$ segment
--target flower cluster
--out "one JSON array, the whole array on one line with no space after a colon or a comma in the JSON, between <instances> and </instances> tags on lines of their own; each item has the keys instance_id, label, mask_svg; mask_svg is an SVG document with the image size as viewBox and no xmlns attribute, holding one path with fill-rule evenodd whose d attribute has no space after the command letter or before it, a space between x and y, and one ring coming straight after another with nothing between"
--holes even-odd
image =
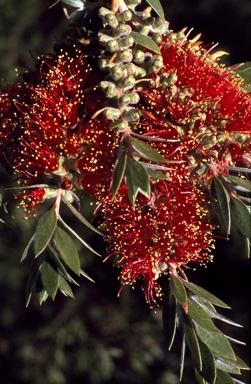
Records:
<instances>
[{"instance_id":1,"label":"flower cluster","mask_svg":"<svg viewBox=\"0 0 251 384\"><path fill-rule=\"evenodd\" d=\"M183 31L176 33L165 30L164 36L157 40L161 55L149 54L148 49L137 51L137 60L133 57L134 38L130 37L130 57L123 56L126 46L119 44L119 51L109 52L105 68L99 69L96 64L104 61L97 51L92 54L86 52L81 44L70 44L57 54L41 57L38 61L36 70L27 72L23 76L23 80L2 90L0 97L0 109L1 117L0 140L2 150L0 161L18 175L20 184L27 189L18 197L27 214L36 213L40 203L48 198L56 196L56 189L69 190L78 195L83 190L100 201L101 211L104 218L105 237L109 244L109 252L118 256L117 264L121 269L121 284L134 284L138 277L143 279L146 298L152 307L161 295L161 289L157 282L159 276L194 263L202 264L211 259L210 250L213 246L213 225L210 220L211 210L209 193L212 177L228 171L229 167L250 167L251 159L251 96L242 86L242 80L233 71L218 64L218 54L203 48L197 37L189 40L189 35ZM121 152L126 159L114 200L109 193L111 184L114 180L114 165L120 161ZM164 165L159 160L154 161L136 145L136 152L131 138L145 143L163 159ZM121 18L129 36L132 29L126 22L134 23L133 12L120 10L122 16L116 19L115 36ZM133 162L148 175L139 185L135 177L129 180L130 168ZM139 62L141 71L128 87L127 80L132 77L128 71L136 68L132 60ZM109 43L112 29L110 12L101 15L111 29L103 31ZM120 57L116 70L123 79L114 81L115 74L106 75L105 70L113 67ZM126 193L129 186L134 193L135 207ZM154 63L154 70L149 71L149 62ZM118 117L110 112L119 111ZM161 28L166 28L166 24L161 22ZM146 188L142 190L142 184L147 183ZM139 52L144 56L140 62Z\"/></svg>"},{"instance_id":2,"label":"flower cluster","mask_svg":"<svg viewBox=\"0 0 251 384\"><path fill-rule=\"evenodd\" d=\"M106 239L109 243L110 255L119 255L117 263L122 269L120 278L123 285L128 284L133 285L138 278L143 278L146 301L153 307L156 303L156 298L161 297L161 289L157 281L160 276L185 266L189 263L204 264L211 259L210 250L212 246L212 232L213 226L210 222L209 213L203 192L199 190L189 181L186 169L182 168L181 172L170 172L168 179L159 181L153 184L152 191L149 198L140 195L134 208L130 204L125 185L121 188L114 202L107 198L103 205L103 211L105 215L105 222L104 226L107 231Z\"/></svg>"}]
</instances>

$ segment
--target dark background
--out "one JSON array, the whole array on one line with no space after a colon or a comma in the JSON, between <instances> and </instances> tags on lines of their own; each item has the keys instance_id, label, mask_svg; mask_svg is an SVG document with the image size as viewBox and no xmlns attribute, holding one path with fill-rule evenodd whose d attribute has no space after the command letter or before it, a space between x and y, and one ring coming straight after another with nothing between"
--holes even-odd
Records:
<instances>
[{"instance_id":1,"label":"dark background","mask_svg":"<svg viewBox=\"0 0 251 384\"><path fill-rule=\"evenodd\" d=\"M19 260L26 244L34 231L35 219L23 220L21 211L14 210L14 220L2 212L2 217L8 224L0 224L0 377L4 384L76 384L80 383L107 384L179 384L179 343L175 342L171 353L167 350L162 328L161 307L154 312L146 306L141 289L137 286L134 291L126 287L118 299L117 294L119 286L117 279L118 272L112 265L112 261L103 262L96 256L89 253L78 244L82 266L96 280L94 284L82 278L79 287L74 290L76 299L68 299L59 294L53 303L50 299L41 307L33 297L29 307L25 309L25 283L28 271L24 268L19 269ZM68 23L59 4L51 9L47 9L53 2L42 0L0 0L0 77L3 85L16 81L15 67L33 66L34 58L41 53L50 52ZM166 0L163 4L172 30L177 31L183 27L194 28L191 37L202 31L202 40L207 44L219 42L218 50L229 51L230 55L225 57L226 66L245 61L251 61L251 0L200 0ZM231 240L218 243L214 261L206 269L200 268L189 273L190 281L199 284L229 304L233 309L220 312L243 326L243 328L234 328L227 325L219 326L226 334L246 342L246 346L234 345L235 351L246 362L250 364L250 263ZM182 384L194 384L193 370L188 353ZM104 245L97 237L90 235L90 242L104 255ZM1 173L1 186L8 186L8 175ZM249 372L244 372L241 378L246 384L250 383ZM69 224L77 225L70 215L66 218ZM77 226L78 234L84 230L82 226Z\"/></svg>"}]
</instances>

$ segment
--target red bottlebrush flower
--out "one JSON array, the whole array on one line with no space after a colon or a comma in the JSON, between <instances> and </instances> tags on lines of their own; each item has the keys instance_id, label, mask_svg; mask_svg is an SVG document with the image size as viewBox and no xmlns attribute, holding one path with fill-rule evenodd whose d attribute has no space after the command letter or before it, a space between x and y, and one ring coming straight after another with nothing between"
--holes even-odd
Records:
<instances>
[{"instance_id":1,"label":"red bottlebrush flower","mask_svg":"<svg viewBox=\"0 0 251 384\"><path fill-rule=\"evenodd\" d=\"M92 119L83 126L81 134L84 139L84 148L83 153L80 159L77 163L77 168L81 176L81 186L89 195L101 198L105 197L109 193L112 174L116 156L117 148L119 140L119 134L114 130L109 129L109 121L104 118L99 119Z\"/></svg>"},{"instance_id":2,"label":"red bottlebrush flower","mask_svg":"<svg viewBox=\"0 0 251 384\"><path fill-rule=\"evenodd\" d=\"M3 89L0 98L1 123L0 130L0 143L4 150L0 159L1 163L5 163L16 173L22 173L19 181L22 186L29 186L43 184L54 187L74 189L79 186L79 175L75 167L77 161L85 156L85 148L89 143L91 131L87 128L91 125L88 121L100 106L100 102L96 105L94 104L95 96L97 101L101 100L100 93L95 88L101 77L97 74L96 85L88 60L79 48L69 46L69 51L61 51L58 56L42 57L37 70L25 73L24 77L25 81L18 83L14 86ZM24 200L20 205L33 211L39 200L37 195L34 191L23 196ZM90 94L94 103L88 99ZM34 208L31 200L34 196Z\"/></svg>"},{"instance_id":3,"label":"red bottlebrush flower","mask_svg":"<svg viewBox=\"0 0 251 384\"><path fill-rule=\"evenodd\" d=\"M251 95L242 87L243 83L240 77L230 70L218 64L217 55L211 54L196 43L196 39L190 41L182 34L176 34L170 33L164 40L160 47L163 57L164 67L161 76L153 75L151 87L141 92L142 112L144 117L141 122L141 130L147 135L152 135L168 140L166 145L156 143L152 144L167 158L184 161L190 168L195 169L204 167L205 163L226 166L250 167L251 163L250 153L251 149ZM170 140L176 139L176 142L168 142Z\"/></svg>"},{"instance_id":4,"label":"red bottlebrush flower","mask_svg":"<svg viewBox=\"0 0 251 384\"><path fill-rule=\"evenodd\" d=\"M110 255L116 254L118 258L117 264L122 270L120 277L122 285L129 284L133 285L138 278L143 278L146 301L152 306L156 303L156 299L161 296L161 288L157 282L159 277L175 269L185 267L188 263L203 264L212 259L210 252L213 240L212 234L213 226L210 222L208 209L204 194L187 180L187 172L183 167L179 174L172 172L168 180L162 180L153 185L150 199L140 196L137 200L134 209L130 204L125 186L121 187L117 198L113 201L106 199L103 205L103 211L105 219L104 227L106 232L105 238L109 243L109 248Z\"/></svg>"},{"instance_id":5,"label":"red bottlebrush flower","mask_svg":"<svg viewBox=\"0 0 251 384\"><path fill-rule=\"evenodd\" d=\"M17 199L21 199L21 201L20 205L24 210L25 217L28 217L32 215L36 215L37 212L39 208L40 203L44 201L46 199L47 195L46 190L42 188L37 188L21 194L20 196L16 196L15 198Z\"/></svg>"}]
</instances>

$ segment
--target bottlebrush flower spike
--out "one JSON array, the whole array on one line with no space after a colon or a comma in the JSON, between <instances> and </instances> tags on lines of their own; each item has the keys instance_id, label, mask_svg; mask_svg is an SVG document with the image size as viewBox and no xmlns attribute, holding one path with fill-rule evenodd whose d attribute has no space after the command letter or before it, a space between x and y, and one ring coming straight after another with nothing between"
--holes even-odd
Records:
<instances>
[{"instance_id":1,"label":"bottlebrush flower spike","mask_svg":"<svg viewBox=\"0 0 251 384\"><path fill-rule=\"evenodd\" d=\"M70 46L67 51L61 51L58 56L42 57L39 62L37 70L24 73L25 82L6 88L0 96L0 101L2 120L0 135L1 145L4 151L1 157L1 162L10 166L14 172L22 175L19 181L21 185L30 187L40 184L47 184L53 188L58 187L69 189L74 186L74 182L78 182L79 176L74 166L76 160L83 157L83 149L87 145L88 137L85 137L84 128L85 123L89 120L92 113L90 102L84 91L94 88L94 76L90 75L92 70L82 51L74 46ZM31 201L28 205L25 203L20 205L35 211ZM29 193L29 198L34 197L37 205L38 201L36 193ZM96 82L98 81L100 76L96 76ZM27 201L26 194L23 199Z\"/></svg>"},{"instance_id":2,"label":"bottlebrush flower spike","mask_svg":"<svg viewBox=\"0 0 251 384\"><path fill-rule=\"evenodd\" d=\"M225 68L217 62L216 56L186 37L183 32L177 33L170 32L163 40L160 47L163 58L163 69L159 76L152 75L152 83L147 90L141 91L142 112L146 118L141 121L141 126L146 135L153 136L168 140L178 139L167 145L152 143L166 158L185 161L188 167L204 174L210 170L210 163L219 168L225 166L250 167L251 161L250 155L251 147L251 98L249 92L242 88L243 80L231 70Z\"/></svg>"},{"instance_id":3,"label":"bottlebrush flower spike","mask_svg":"<svg viewBox=\"0 0 251 384\"><path fill-rule=\"evenodd\" d=\"M146 300L153 307L162 294L157 280L161 275L165 275L177 269L189 268L188 264L204 264L212 259L210 251L213 247L212 225L209 218L208 204L203 193L188 181L187 172L184 168L178 173L171 171L168 180L161 180L153 185L150 199L141 196L137 200L133 209L128 198L125 186L120 188L117 198L113 202L109 198L104 201L102 208L104 215L105 238L109 243L108 249L110 255L117 255L118 259L116 265L122 269L120 280L123 285L127 284L134 285L138 278L142 278Z\"/></svg>"}]
</instances>

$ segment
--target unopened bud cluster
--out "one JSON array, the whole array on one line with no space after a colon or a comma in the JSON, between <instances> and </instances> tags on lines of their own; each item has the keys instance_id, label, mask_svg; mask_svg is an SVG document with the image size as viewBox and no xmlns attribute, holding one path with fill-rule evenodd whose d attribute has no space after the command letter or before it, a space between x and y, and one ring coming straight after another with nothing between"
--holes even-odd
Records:
<instances>
[{"instance_id":1,"label":"unopened bud cluster","mask_svg":"<svg viewBox=\"0 0 251 384\"><path fill-rule=\"evenodd\" d=\"M107 101L104 114L106 118L113 121L110 125L111 128L116 128L122 131L128 128L128 124L135 123L139 121L141 115L139 110L134 106L141 100L138 91L142 88L144 80L149 74L158 72L163 66L163 61L162 56L144 49L135 39L134 32L140 33L142 35L148 36L158 44L162 41L162 36L167 32L168 24L159 18L155 18L151 16L151 7L142 12L135 11L135 7L142 2L139 0L130 0L123 4L127 9L116 14L107 8L101 7L99 11L99 16L102 20L104 27L98 34L98 42L104 50L99 59L98 63L100 70L109 72L104 80L99 84L100 88L105 94Z\"/></svg>"}]
</instances>

